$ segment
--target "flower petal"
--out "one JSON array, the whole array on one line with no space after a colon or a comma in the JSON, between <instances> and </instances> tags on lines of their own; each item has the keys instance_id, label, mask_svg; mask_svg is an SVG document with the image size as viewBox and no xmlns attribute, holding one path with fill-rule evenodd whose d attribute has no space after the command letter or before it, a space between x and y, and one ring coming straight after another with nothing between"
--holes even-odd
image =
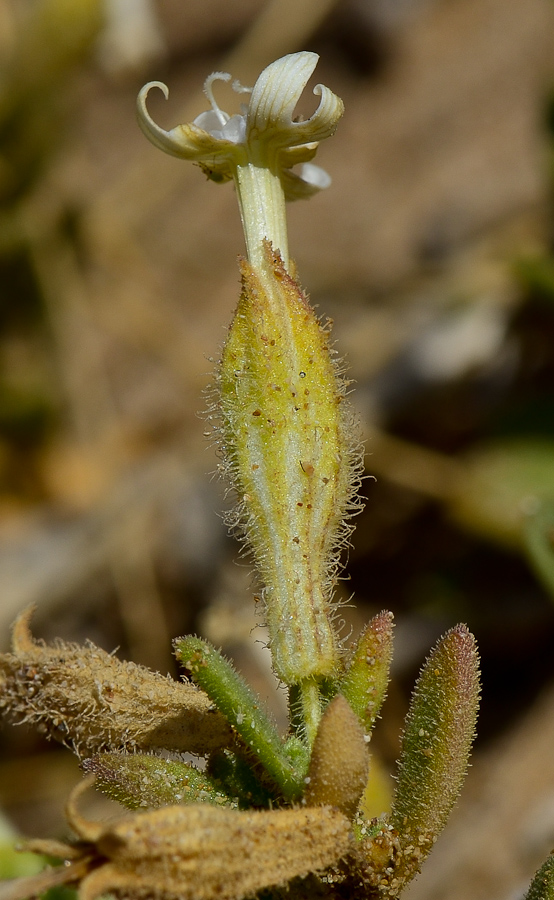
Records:
<instances>
[{"instance_id":1,"label":"flower petal","mask_svg":"<svg viewBox=\"0 0 554 900\"><path fill-rule=\"evenodd\" d=\"M331 183L331 178L327 172L322 168L311 163L305 163L299 167L299 171L295 172L287 169L282 171L282 181L286 200L291 201L299 199L307 199L313 196L321 190L327 188Z\"/></svg>"},{"instance_id":2,"label":"flower petal","mask_svg":"<svg viewBox=\"0 0 554 900\"><path fill-rule=\"evenodd\" d=\"M215 137L207 131L195 124L186 124L177 126L169 131L166 131L156 124L147 110L146 101L151 88L158 87L168 99L169 91L166 85L161 82L154 81L147 84L140 91L137 100L137 109L138 121L142 131L154 145L170 155L194 161L204 160L208 161L217 157L232 157L236 152L236 144L232 141Z\"/></svg>"},{"instance_id":3,"label":"flower petal","mask_svg":"<svg viewBox=\"0 0 554 900\"><path fill-rule=\"evenodd\" d=\"M339 121L344 112L344 105L342 100L328 88L324 85L318 84L314 87L313 94L321 97L318 108L308 120L304 122L293 123L292 127L297 143L308 141L319 141L332 135L335 131Z\"/></svg>"},{"instance_id":4,"label":"flower petal","mask_svg":"<svg viewBox=\"0 0 554 900\"><path fill-rule=\"evenodd\" d=\"M296 165L311 161L316 155L319 144L319 142L311 142L296 146L283 148L280 152L279 157L279 161L283 168L288 169L292 168Z\"/></svg>"},{"instance_id":5,"label":"flower petal","mask_svg":"<svg viewBox=\"0 0 554 900\"><path fill-rule=\"evenodd\" d=\"M319 55L305 50L284 57L269 65L260 75L253 89L249 107L247 127L247 141L262 140L278 147L316 141L329 136L333 133L344 109L342 101L331 91L323 85L316 85L314 93L322 97L316 112L305 122L293 122L294 110L303 91L318 62Z\"/></svg>"}]
</instances>

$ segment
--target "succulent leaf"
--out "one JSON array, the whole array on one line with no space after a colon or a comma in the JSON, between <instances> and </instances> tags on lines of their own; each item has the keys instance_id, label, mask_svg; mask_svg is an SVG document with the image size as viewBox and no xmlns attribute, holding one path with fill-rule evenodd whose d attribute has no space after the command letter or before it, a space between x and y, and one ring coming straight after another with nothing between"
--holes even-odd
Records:
<instances>
[{"instance_id":1,"label":"succulent leaf","mask_svg":"<svg viewBox=\"0 0 554 900\"><path fill-rule=\"evenodd\" d=\"M237 807L237 801L225 793L217 781L189 764L179 760L170 760L151 755L139 754L102 753L84 761L83 770L96 776L95 784L101 791L130 809L153 808L167 805L203 802Z\"/></svg>"},{"instance_id":2,"label":"succulent leaf","mask_svg":"<svg viewBox=\"0 0 554 900\"><path fill-rule=\"evenodd\" d=\"M535 875L531 884L528 892L525 896L524 900L554 900L554 854L552 854L539 869Z\"/></svg>"},{"instance_id":3,"label":"succulent leaf","mask_svg":"<svg viewBox=\"0 0 554 900\"><path fill-rule=\"evenodd\" d=\"M286 754L284 744L258 698L229 662L208 642L192 636L188 636L175 640L175 655L190 673L193 679L207 694L219 710L236 730L251 753L259 760L287 798L292 799L300 794L302 787L302 774L297 772Z\"/></svg>"},{"instance_id":4,"label":"succulent leaf","mask_svg":"<svg viewBox=\"0 0 554 900\"><path fill-rule=\"evenodd\" d=\"M385 698L389 679L389 674L392 657L392 642L393 614L384 610L374 617L366 626L351 653L346 672L340 684L340 692L346 699L364 727L366 734L370 734Z\"/></svg>"},{"instance_id":5,"label":"succulent leaf","mask_svg":"<svg viewBox=\"0 0 554 900\"><path fill-rule=\"evenodd\" d=\"M471 745L474 737L480 691L478 657L475 640L465 625L457 625L441 638L423 667L412 698L403 736L398 778L390 822L399 835L401 845L406 853L405 863L399 862L400 870L411 864L408 848L421 847L418 862L422 861L443 828L459 793L467 768Z\"/></svg>"},{"instance_id":6,"label":"succulent leaf","mask_svg":"<svg viewBox=\"0 0 554 900\"><path fill-rule=\"evenodd\" d=\"M256 771L257 767L252 765L252 759L241 756L239 752L235 753L228 750L223 750L210 755L206 772L219 784L228 796L236 799L240 809L270 808L279 805L280 795L277 788L269 786L266 779L264 783L258 777L260 772Z\"/></svg>"}]
</instances>

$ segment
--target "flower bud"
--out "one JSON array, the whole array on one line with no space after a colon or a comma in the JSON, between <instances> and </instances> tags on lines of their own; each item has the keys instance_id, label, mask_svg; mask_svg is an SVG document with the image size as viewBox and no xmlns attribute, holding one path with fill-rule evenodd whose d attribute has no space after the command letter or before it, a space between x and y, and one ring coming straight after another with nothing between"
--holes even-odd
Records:
<instances>
[{"instance_id":1,"label":"flower bud","mask_svg":"<svg viewBox=\"0 0 554 900\"><path fill-rule=\"evenodd\" d=\"M369 767L369 755L364 733L358 718L343 696L339 694L328 705L321 719L313 747L304 799L305 803L309 806L323 805L335 807L351 820L354 816L368 779Z\"/></svg>"}]
</instances>

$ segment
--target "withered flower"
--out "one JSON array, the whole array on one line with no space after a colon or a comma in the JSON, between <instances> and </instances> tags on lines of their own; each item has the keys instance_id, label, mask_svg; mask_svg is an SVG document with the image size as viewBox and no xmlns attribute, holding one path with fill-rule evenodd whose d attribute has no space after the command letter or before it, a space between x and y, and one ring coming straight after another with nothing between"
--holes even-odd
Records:
<instances>
[{"instance_id":1,"label":"withered flower","mask_svg":"<svg viewBox=\"0 0 554 900\"><path fill-rule=\"evenodd\" d=\"M57 641L52 647L33 639L28 627L33 609L27 609L16 621L13 629L12 652L0 655L0 708L11 721L38 725L47 735L71 746L77 754L87 756L100 750L150 750L161 749L202 753L233 745L233 733L225 719L213 706L206 694L190 683L180 683L131 662L122 661L90 643L84 646Z\"/></svg>"},{"instance_id":2,"label":"withered flower","mask_svg":"<svg viewBox=\"0 0 554 900\"><path fill-rule=\"evenodd\" d=\"M286 885L290 880L323 870L338 863L350 850L352 842L349 822L339 811L327 807L248 812L236 811L198 804L167 806L157 810L127 815L107 826L85 819L76 808L77 797L95 780L91 776L75 788L66 808L67 820L79 838L79 844L65 845L49 841L28 842L27 848L57 856L68 863L68 867L19 882L10 891L8 900L17 900L56 884L79 882L79 900L92 900L111 892L127 897L147 897L153 900L240 900L264 889Z\"/></svg>"}]
</instances>

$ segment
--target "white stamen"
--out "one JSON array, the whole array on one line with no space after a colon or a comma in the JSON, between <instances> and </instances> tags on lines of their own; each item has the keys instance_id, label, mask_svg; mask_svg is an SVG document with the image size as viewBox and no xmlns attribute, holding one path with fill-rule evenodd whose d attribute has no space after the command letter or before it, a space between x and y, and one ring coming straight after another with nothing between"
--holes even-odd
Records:
<instances>
[{"instance_id":1,"label":"white stamen","mask_svg":"<svg viewBox=\"0 0 554 900\"><path fill-rule=\"evenodd\" d=\"M221 125L224 126L228 120L228 115L220 109L216 101L213 92L212 86L215 81L221 81L228 82L232 79L230 73L214 72L207 77L204 83L204 92Z\"/></svg>"},{"instance_id":2,"label":"white stamen","mask_svg":"<svg viewBox=\"0 0 554 900\"><path fill-rule=\"evenodd\" d=\"M253 88L242 85L238 79L235 79L232 84L232 89L237 93L252 93Z\"/></svg>"}]
</instances>

